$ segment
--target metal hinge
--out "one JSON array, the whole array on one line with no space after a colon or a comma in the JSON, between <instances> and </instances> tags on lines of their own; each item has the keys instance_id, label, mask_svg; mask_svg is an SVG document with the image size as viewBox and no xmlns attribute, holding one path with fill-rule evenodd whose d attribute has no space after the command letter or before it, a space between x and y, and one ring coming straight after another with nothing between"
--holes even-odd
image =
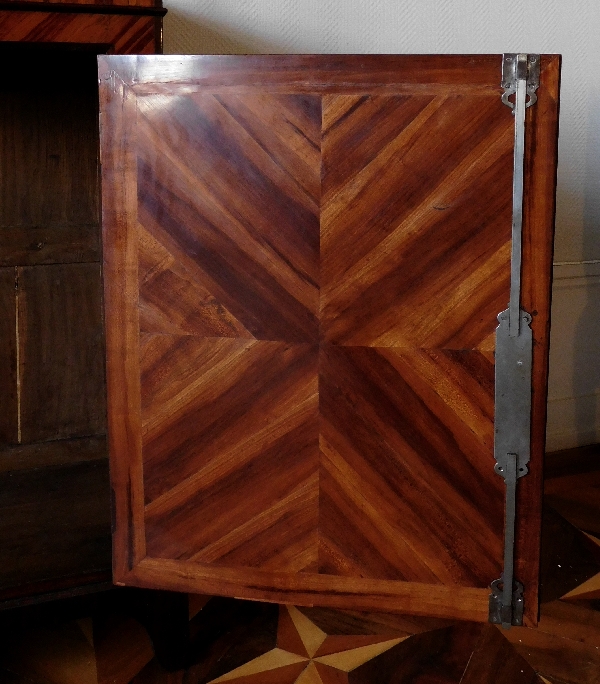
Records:
<instances>
[{"instance_id":1,"label":"metal hinge","mask_svg":"<svg viewBox=\"0 0 600 684\"><path fill-rule=\"evenodd\" d=\"M491 583L492 592L489 599L489 621L507 629L512 625L522 625L524 601L522 584L514 579L514 555L517 481L527 473L530 456L531 390L533 333L530 327L532 316L521 308L521 278L525 131L525 110L537 100L536 91L539 86L539 55L517 54L504 54L503 59L502 84L504 90L502 101L513 109L514 117L513 217L512 222L511 274L509 308L498 315L499 324L496 330L495 365L495 440L494 444L495 472L504 478L506 487L504 546L504 568L500 578ZM514 104L509 98L515 94Z\"/></svg>"},{"instance_id":2,"label":"metal hinge","mask_svg":"<svg viewBox=\"0 0 600 684\"><path fill-rule=\"evenodd\" d=\"M536 92L539 86L540 64L540 56L536 54L509 54L503 54L502 73L502 81L501 85L504 90L502 97L502 102L513 109L515 108L515 103L511 102L509 98L516 93L519 80L524 80L526 84L526 95L529 96L525 106L529 107L537 102L537 97Z\"/></svg>"}]
</instances>

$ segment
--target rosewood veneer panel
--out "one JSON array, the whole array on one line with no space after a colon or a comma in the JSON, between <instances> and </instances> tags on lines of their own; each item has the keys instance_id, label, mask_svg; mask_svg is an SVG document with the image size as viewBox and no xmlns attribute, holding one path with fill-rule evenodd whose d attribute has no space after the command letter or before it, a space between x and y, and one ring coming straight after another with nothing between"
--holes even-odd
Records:
<instances>
[{"instance_id":1,"label":"rosewood veneer panel","mask_svg":"<svg viewBox=\"0 0 600 684\"><path fill-rule=\"evenodd\" d=\"M302 603L487 619L488 585L501 573L504 483L493 471L494 332L497 314L507 306L509 285L513 123L510 110L500 103L500 57L275 56L271 57L101 58L107 342L113 488L116 492L115 573L119 583ZM524 267L526 309L535 310L534 418L540 415L545 389L556 131L557 57L543 57L539 114L528 114L528 168L538 163L536 176L528 179L525 237L530 262ZM527 501L521 501L519 538L538 539L542 436L535 432ZM527 620L536 622L538 551L519 544L518 568L526 584Z\"/></svg>"},{"instance_id":2,"label":"rosewood veneer panel","mask_svg":"<svg viewBox=\"0 0 600 684\"><path fill-rule=\"evenodd\" d=\"M508 299L512 176L512 121L498 104L496 94L457 96L447 93L439 96L325 96L324 103L321 274L322 325L324 338L337 344L463 349L492 348L497 313L505 308Z\"/></svg>"},{"instance_id":3,"label":"rosewood veneer panel","mask_svg":"<svg viewBox=\"0 0 600 684\"><path fill-rule=\"evenodd\" d=\"M478 352L453 352L331 346L322 349L320 388L321 436L320 571L331 574L486 587L490 575L501 572L503 517L503 488L494 475L490 450L493 439L493 365Z\"/></svg>"},{"instance_id":4,"label":"rosewood veneer panel","mask_svg":"<svg viewBox=\"0 0 600 684\"><path fill-rule=\"evenodd\" d=\"M298 570L315 563L318 502L318 408L316 356L310 345L289 345L281 342L153 336L142 347L142 403L147 543L148 554L160 557L194 558L199 561ZM154 384L153 367L160 380Z\"/></svg>"},{"instance_id":5,"label":"rosewood veneer panel","mask_svg":"<svg viewBox=\"0 0 600 684\"><path fill-rule=\"evenodd\" d=\"M138 104L138 179L139 219L142 227L173 255L173 262L187 268L190 280L208 292L244 328L233 336L312 343L318 339L319 199L320 151L320 99L299 96L257 97L197 96L177 97L170 100L166 118L163 98L143 97ZM162 297L151 297L152 306L161 306Z\"/></svg>"}]
</instances>

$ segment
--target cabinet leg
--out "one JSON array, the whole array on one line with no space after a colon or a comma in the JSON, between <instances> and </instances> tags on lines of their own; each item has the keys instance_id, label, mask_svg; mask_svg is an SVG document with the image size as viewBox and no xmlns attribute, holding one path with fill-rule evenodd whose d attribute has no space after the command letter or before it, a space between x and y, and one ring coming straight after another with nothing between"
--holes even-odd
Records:
<instances>
[{"instance_id":1,"label":"cabinet leg","mask_svg":"<svg viewBox=\"0 0 600 684\"><path fill-rule=\"evenodd\" d=\"M154 590L142 590L136 597L132 607L134 615L143 625L147 630L154 647L155 655L160 665L168 671L173 671L183 669L188 666L190 658L190 634L188 594Z\"/></svg>"}]
</instances>

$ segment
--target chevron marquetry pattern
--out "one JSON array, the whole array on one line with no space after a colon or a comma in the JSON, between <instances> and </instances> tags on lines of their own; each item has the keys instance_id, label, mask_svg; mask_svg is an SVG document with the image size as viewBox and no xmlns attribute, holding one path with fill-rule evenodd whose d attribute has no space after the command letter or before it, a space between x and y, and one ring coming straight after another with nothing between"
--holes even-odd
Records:
<instances>
[{"instance_id":1,"label":"chevron marquetry pattern","mask_svg":"<svg viewBox=\"0 0 600 684\"><path fill-rule=\"evenodd\" d=\"M177 99L168 120L160 117L161 98L150 97L140 100L140 134L145 143L138 161L140 204L139 259L145 492L147 501L148 551L152 556L188 558L206 563L252 566L296 572L317 567L318 466L318 380L317 376L320 129L320 99L289 96L252 98L197 96Z\"/></svg>"},{"instance_id":2,"label":"chevron marquetry pattern","mask_svg":"<svg viewBox=\"0 0 600 684\"><path fill-rule=\"evenodd\" d=\"M193 98L170 98L169 117L164 118L162 97L140 97L138 180L141 225L189 274L181 276L212 295L223 315L229 314L256 339L296 342L317 342L319 327L319 257L320 99L311 96L235 97L198 95ZM140 292L144 307L157 307L151 292L146 302L146 283ZM157 269L168 270L169 266L159 254Z\"/></svg>"},{"instance_id":3,"label":"chevron marquetry pattern","mask_svg":"<svg viewBox=\"0 0 600 684\"><path fill-rule=\"evenodd\" d=\"M497 313L505 308L508 300L511 201L512 123L493 99L479 99L476 109L470 97L387 97L325 96L323 107L323 175L321 225L321 293L322 327L324 338L337 344L380 346L466 349L479 348L492 349Z\"/></svg>"},{"instance_id":4,"label":"chevron marquetry pattern","mask_svg":"<svg viewBox=\"0 0 600 684\"><path fill-rule=\"evenodd\" d=\"M148 556L235 567L484 587L501 572L504 484L493 472L493 337L497 313L507 306L509 277L511 120L494 99L453 96L286 95L219 91L166 97L156 94L138 96L137 136L139 307L146 543Z\"/></svg>"},{"instance_id":5,"label":"chevron marquetry pattern","mask_svg":"<svg viewBox=\"0 0 600 684\"><path fill-rule=\"evenodd\" d=\"M318 509L318 406L316 356L312 346L262 341L145 334L142 338L143 417L145 490L147 499L148 550L151 555L239 565L248 565L298 571L316 563L317 545L316 529Z\"/></svg>"},{"instance_id":6,"label":"chevron marquetry pattern","mask_svg":"<svg viewBox=\"0 0 600 684\"><path fill-rule=\"evenodd\" d=\"M320 570L329 573L487 587L489 577L500 572L503 524L503 482L493 473L493 365L477 351L436 351L330 346L322 350L320 389L321 428Z\"/></svg>"}]
</instances>

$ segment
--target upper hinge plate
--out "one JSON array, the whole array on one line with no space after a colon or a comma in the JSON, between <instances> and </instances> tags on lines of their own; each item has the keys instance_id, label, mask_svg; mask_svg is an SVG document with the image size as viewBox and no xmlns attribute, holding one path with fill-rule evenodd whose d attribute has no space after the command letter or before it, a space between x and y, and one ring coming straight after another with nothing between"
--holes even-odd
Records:
<instances>
[{"instance_id":1,"label":"upper hinge plate","mask_svg":"<svg viewBox=\"0 0 600 684\"><path fill-rule=\"evenodd\" d=\"M540 54L512 53L504 53L502 63L502 80L501 85L504 90L502 97L502 102L514 110L515 104L509 100L510 96L516 93L518 80L526 80L526 89L528 98L526 102L526 107L531 107L537 100L536 90L539 88L540 68Z\"/></svg>"}]
</instances>

